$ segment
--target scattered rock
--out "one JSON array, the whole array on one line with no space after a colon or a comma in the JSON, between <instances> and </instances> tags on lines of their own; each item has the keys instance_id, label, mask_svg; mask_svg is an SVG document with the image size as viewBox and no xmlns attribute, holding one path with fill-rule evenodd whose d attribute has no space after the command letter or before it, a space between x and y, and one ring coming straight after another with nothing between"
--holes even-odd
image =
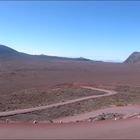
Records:
<instances>
[{"instance_id":1,"label":"scattered rock","mask_svg":"<svg viewBox=\"0 0 140 140\"><path fill-rule=\"evenodd\" d=\"M99 115L94 117L90 117L89 119L90 121L103 120L116 119L114 120L121 119L123 115L124 114L114 113L103 113Z\"/></svg>"}]
</instances>

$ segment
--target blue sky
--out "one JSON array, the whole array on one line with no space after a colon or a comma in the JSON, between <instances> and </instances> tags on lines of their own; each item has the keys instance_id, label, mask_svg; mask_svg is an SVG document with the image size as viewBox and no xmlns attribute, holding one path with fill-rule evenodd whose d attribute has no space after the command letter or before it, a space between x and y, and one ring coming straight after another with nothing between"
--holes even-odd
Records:
<instances>
[{"instance_id":1,"label":"blue sky","mask_svg":"<svg viewBox=\"0 0 140 140\"><path fill-rule=\"evenodd\" d=\"M84 57L96 60L115 61L123 61L128 55L134 51L140 51L140 1L123 1L125 2L117 1L76 1L51 1L23 1L19 2L9 1L6 2L0 1L0 44L7 45L19 51L32 54L41 54L62 56L73 57Z\"/></svg>"}]
</instances>

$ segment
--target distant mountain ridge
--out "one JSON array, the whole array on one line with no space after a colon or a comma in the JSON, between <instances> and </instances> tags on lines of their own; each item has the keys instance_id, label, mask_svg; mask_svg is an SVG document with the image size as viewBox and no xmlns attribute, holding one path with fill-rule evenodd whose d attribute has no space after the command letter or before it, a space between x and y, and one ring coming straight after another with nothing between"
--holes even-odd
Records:
<instances>
[{"instance_id":1,"label":"distant mountain ridge","mask_svg":"<svg viewBox=\"0 0 140 140\"><path fill-rule=\"evenodd\" d=\"M33 55L20 52L11 48L7 46L3 45L0 44L0 60L1 62L12 60L20 61L21 60L26 62L27 61L31 61L29 60L35 61L33 60L38 61L49 61L53 60L58 61L69 61L67 60L76 61L87 61L100 62L104 62L102 61L96 61L89 59L81 57L77 58L62 57L56 56L40 55ZM124 63L129 64L140 64L140 52L133 52L124 62Z\"/></svg>"},{"instance_id":2,"label":"distant mountain ridge","mask_svg":"<svg viewBox=\"0 0 140 140\"><path fill-rule=\"evenodd\" d=\"M92 61L92 60L81 57L77 58L60 57L56 56L40 55L32 55L20 52L17 51L11 48L4 45L0 45L0 59L4 60L5 58L5 60L9 59L7 60L14 59L29 59L27 58L31 59L35 59L34 60L38 59L49 60L65 60L80 61Z\"/></svg>"},{"instance_id":3,"label":"distant mountain ridge","mask_svg":"<svg viewBox=\"0 0 140 140\"><path fill-rule=\"evenodd\" d=\"M0 45L0 55L9 55L18 54L19 52L11 48L4 45Z\"/></svg>"},{"instance_id":4,"label":"distant mountain ridge","mask_svg":"<svg viewBox=\"0 0 140 140\"><path fill-rule=\"evenodd\" d=\"M124 63L131 64L140 64L140 52L133 52L124 62Z\"/></svg>"}]
</instances>

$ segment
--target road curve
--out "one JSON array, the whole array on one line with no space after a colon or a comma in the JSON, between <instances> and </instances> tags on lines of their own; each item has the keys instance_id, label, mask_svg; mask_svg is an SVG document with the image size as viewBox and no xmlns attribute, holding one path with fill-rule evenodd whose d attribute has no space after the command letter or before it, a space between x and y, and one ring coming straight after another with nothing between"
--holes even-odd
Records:
<instances>
[{"instance_id":1,"label":"road curve","mask_svg":"<svg viewBox=\"0 0 140 140\"><path fill-rule=\"evenodd\" d=\"M106 94L100 95L95 95L84 97L83 97L76 99L70 100L63 102L53 104L44 106L35 107L24 109L19 109L11 111L8 111L0 112L0 117L4 117L9 116L20 114L28 113L30 112L37 111L50 108L55 107L61 106L64 105L73 103L86 100L89 99L99 98L109 96L116 94L118 93L116 91L103 89L97 88L86 86L82 86L82 88L86 88L88 89L95 90L99 91L106 92Z\"/></svg>"}]
</instances>

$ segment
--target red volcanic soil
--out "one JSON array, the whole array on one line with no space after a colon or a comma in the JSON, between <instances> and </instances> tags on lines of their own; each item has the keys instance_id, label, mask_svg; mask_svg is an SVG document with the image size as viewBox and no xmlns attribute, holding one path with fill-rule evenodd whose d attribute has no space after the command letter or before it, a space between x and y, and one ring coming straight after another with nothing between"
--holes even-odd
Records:
<instances>
[{"instance_id":1,"label":"red volcanic soil","mask_svg":"<svg viewBox=\"0 0 140 140\"><path fill-rule=\"evenodd\" d=\"M52 59L47 56L33 56L17 52L17 51L9 49L8 50L4 48L0 49L0 96L6 96L11 93L21 91L19 90L32 89L32 88L39 89L58 88L62 86L78 86L85 85L97 87L104 88L112 89L119 85L138 86L140 85L140 65L136 64L118 63L110 63L90 61L84 60L76 61L72 59L59 59L57 56ZM106 121L89 123L85 122L81 123L55 124L35 124L37 125L23 123L7 124L0 124L0 139L7 139L9 138L14 139L24 138L31 139L53 138L57 139L76 138L88 139L99 138L111 139L124 138L126 139L131 138L140 138L140 132L139 134L140 126L140 120L135 118L131 119L122 120L114 121Z\"/></svg>"},{"instance_id":2,"label":"red volcanic soil","mask_svg":"<svg viewBox=\"0 0 140 140\"><path fill-rule=\"evenodd\" d=\"M139 134L140 126L140 120L136 118L131 119L122 120L114 121L102 121L89 123L85 122L78 123L58 124L29 124L24 123L10 124L0 124L0 138L3 139L139 139L140 137L140 132Z\"/></svg>"},{"instance_id":3,"label":"red volcanic soil","mask_svg":"<svg viewBox=\"0 0 140 140\"><path fill-rule=\"evenodd\" d=\"M32 88L44 88L50 87L50 88L54 86L59 85L66 83L86 83L98 85L102 86L103 85L107 86L120 85L124 85L139 86L140 80L140 65L122 64L105 63L87 62L63 61L51 61L53 62L45 61L42 62L34 61L33 62L29 60L26 63L22 61L20 62L7 62L3 64L0 65L1 70L0 71L0 94L6 94L11 93L15 91Z\"/></svg>"}]
</instances>

